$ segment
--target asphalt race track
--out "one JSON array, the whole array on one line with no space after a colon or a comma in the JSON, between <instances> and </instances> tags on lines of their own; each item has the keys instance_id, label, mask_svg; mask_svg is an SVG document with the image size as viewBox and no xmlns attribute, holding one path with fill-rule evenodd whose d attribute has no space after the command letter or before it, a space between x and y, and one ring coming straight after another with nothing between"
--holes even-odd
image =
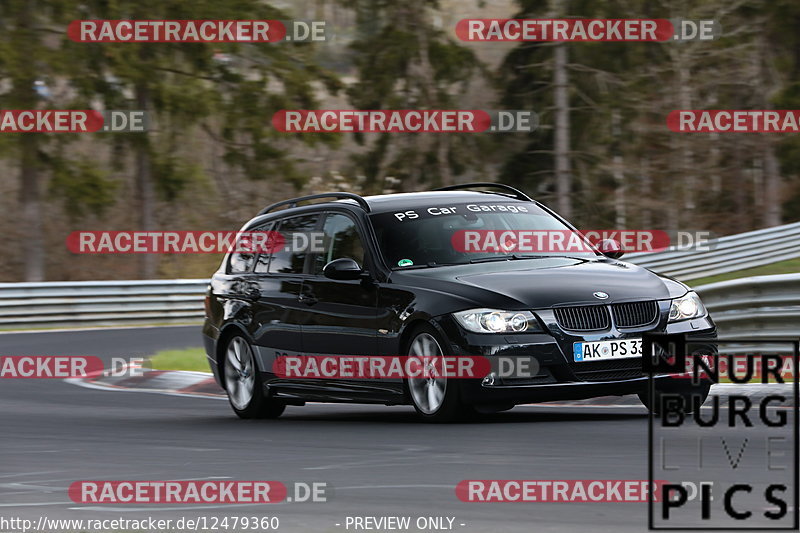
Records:
<instances>
[{"instance_id":1,"label":"asphalt race track","mask_svg":"<svg viewBox=\"0 0 800 533\"><path fill-rule=\"evenodd\" d=\"M454 486L463 479L647 479L647 420L644 409L578 409L566 407L520 407L473 424L431 425L418 422L411 407L314 405L288 408L282 419L271 421L243 421L236 418L224 400L90 389L57 380L6 379L0 384L0 516L30 518L174 518L200 516L278 516L281 531L345 531L346 516L453 516L455 531L644 531L648 528L646 503L463 503L456 498ZM290 487L296 482L326 482L331 488L326 503L286 503L256 506L202 506L80 505L69 500L65 489L75 480L178 480L199 479L278 480ZM159 349L200 346L198 327L154 328L0 334L0 353L8 355L95 355L103 358L145 356ZM764 481L772 475L755 464L744 473L723 465L707 471L717 479ZM698 445L688 438L680 453L689 456ZM764 443L752 443L754 451Z\"/></svg>"}]
</instances>

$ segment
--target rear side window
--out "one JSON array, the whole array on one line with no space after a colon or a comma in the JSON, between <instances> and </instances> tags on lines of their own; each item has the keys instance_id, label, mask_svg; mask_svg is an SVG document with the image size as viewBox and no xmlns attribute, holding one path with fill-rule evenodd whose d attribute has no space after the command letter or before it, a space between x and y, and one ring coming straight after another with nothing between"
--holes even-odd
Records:
<instances>
[{"instance_id":1,"label":"rear side window","mask_svg":"<svg viewBox=\"0 0 800 533\"><path fill-rule=\"evenodd\" d=\"M355 260L360 266L364 267L364 248L355 221L351 218L343 214L334 213L327 215L323 227L323 243L324 249L315 257L314 268L314 274L321 274L325 265L332 260L343 258L349 258Z\"/></svg>"},{"instance_id":2,"label":"rear side window","mask_svg":"<svg viewBox=\"0 0 800 533\"><path fill-rule=\"evenodd\" d=\"M256 254L252 253L234 252L231 253L229 261L229 274L240 274L250 272L255 261Z\"/></svg>"},{"instance_id":3,"label":"rear side window","mask_svg":"<svg viewBox=\"0 0 800 533\"><path fill-rule=\"evenodd\" d=\"M259 253L257 258L256 258L254 270L255 273L266 273L269 263L271 257L271 253ZM273 239L272 231L274 228L274 223L269 223L257 229L256 231L262 231L268 233L270 239Z\"/></svg>"},{"instance_id":4,"label":"rear side window","mask_svg":"<svg viewBox=\"0 0 800 533\"><path fill-rule=\"evenodd\" d=\"M307 244L312 233L316 228L320 214L293 217L283 220L278 223L276 230L282 235L286 245L272 254L269 263L268 272L275 274L303 274L305 261L309 251L308 246L304 246L303 242Z\"/></svg>"},{"instance_id":5,"label":"rear side window","mask_svg":"<svg viewBox=\"0 0 800 533\"><path fill-rule=\"evenodd\" d=\"M240 274L249 272L254 262L255 255L251 253L241 253L235 252L231 254L229 272L232 274Z\"/></svg>"},{"instance_id":6,"label":"rear side window","mask_svg":"<svg viewBox=\"0 0 800 533\"><path fill-rule=\"evenodd\" d=\"M256 253L251 253L237 252L233 251L230 256L228 273L233 274L238 274L251 272L255 263L255 271L257 272L266 270L259 270L259 265ZM271 229L273 223L270 222L266 224L250 230L248 230L248 233L265 232Z\"/></svg>"}]
</instances>

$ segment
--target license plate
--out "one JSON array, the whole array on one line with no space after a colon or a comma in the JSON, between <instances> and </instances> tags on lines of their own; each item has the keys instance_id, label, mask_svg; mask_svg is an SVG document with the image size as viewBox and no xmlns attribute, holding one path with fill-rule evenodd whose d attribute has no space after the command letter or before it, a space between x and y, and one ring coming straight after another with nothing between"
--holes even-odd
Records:
<instances>
[{"instance_id":1,"label":"license plate","mask_svg":"<svg viewBox=\"0 0 800 533\"><path fill-rule=\"evenodd\" d=\"M612 360L630 358L641 357L642 339L617 339L611 340L585 342L577 342L573 344L573 360L576 362L585 362L605 360Z\"/></svg>"}]
</instances>

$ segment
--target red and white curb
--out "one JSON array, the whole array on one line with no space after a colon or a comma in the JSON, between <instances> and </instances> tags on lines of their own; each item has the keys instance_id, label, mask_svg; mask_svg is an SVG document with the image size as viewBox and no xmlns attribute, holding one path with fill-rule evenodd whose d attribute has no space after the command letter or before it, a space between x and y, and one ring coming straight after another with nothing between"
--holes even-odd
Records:
<instances>
[{"instance_id":1,"label":"red and white curb","mask_svg":"<svg viewBox=\"0 0 800 533\"><path fill-rule=\"evenodd\" d=\"M136 375L127 374L119 376L110 376L99 374L81 378L71 378L64 381L83 387L100 390L110 390L158 393L162 394L216 398L226 398L225 393L216 382L212 374L204 372L140 369Z\"/></svg>"}]
</instances>

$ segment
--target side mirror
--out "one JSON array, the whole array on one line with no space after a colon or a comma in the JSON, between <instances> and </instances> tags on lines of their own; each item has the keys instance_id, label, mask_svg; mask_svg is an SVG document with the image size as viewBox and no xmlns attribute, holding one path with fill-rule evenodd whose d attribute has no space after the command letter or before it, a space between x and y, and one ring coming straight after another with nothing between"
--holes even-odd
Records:
<instances>
[{"instance_id":1,"label":"side mirror","mask_svg":"<svg viewBox=\"0 0 800 533\"><path fill-rule=\"evenodd\" d=\"M323 269L323 275L329 279L338 280L355 280L360 278L362 274L362 269L355 260L348 258L341 258L332 261L326 264Z\"/></svg>"},{"instance_id":2,"label":"side mirror","mask_svg":"<svg viewBox=\"0 0 800 533\"><path fill-rule=\"evenodd\" d=\"M598 243L597 247L600 252L607 257L613 259L617 259L623 256L625 252L622 248L621 244L615 239L604 239Z\"/></svg>"}]
</instances>

